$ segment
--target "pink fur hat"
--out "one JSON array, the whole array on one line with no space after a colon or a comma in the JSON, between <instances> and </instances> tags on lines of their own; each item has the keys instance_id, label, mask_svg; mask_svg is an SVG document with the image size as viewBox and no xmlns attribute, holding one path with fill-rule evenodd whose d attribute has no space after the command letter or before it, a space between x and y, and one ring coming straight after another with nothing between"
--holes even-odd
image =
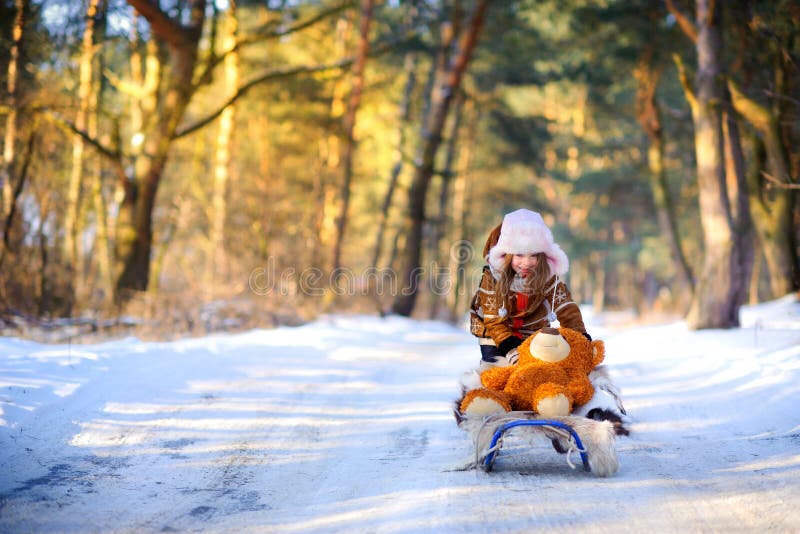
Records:
<instances>
[{"instance_id":1,"label":"pink fur hat","mask_svg":"<svg viewBox=\"0 0 800 534\"><path fill-rule=\"evenodd\" d=\"M568 271L569 262L565 253L555 242L551 231L544 222L540 214L526 209L520 209L505 215L503 220L501 231L497 244L490 249L487 258L490 266L494 272L499 273L504 267L506 254L521 254L542 252L546 254L551 274L556 275L564 275Z\"/></svg>"}]
</instances>

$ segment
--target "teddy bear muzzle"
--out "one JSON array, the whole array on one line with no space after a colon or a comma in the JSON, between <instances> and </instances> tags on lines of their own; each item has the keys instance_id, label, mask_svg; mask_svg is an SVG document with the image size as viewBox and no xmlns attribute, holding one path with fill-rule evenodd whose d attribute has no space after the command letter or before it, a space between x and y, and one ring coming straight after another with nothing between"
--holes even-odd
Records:
<instances>
[{"instance_id":1,"label":"teddy bear muzzle","mask_svg":"<svg viewBox=\"0 0 800 534\"><path fill-rule=\"evenodd\" d=\"M531 352L540 360L552 363L559 362L568 356L570 351L570 346L566 340L557 329L551 328L543 328L533 337L530 347Z\"/></svg>"}]
</instances>

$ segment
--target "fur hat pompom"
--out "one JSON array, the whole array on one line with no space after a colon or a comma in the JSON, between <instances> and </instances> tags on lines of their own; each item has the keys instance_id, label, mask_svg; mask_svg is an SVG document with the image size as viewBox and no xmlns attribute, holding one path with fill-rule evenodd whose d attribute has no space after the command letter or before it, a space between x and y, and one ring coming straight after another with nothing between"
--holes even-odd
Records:
<instances>
[{"instance_id":1,"label":"fur hat pompom","mask_svg":"<svg viewBox=\"0 0 800 534\"><path fill-rule=\"evenodd\" d=\"M504 216L499 238L496 245L490 249L487 259L492 270L497 273L501 272L505 264L505 255L510 254L546 253L551 274L560 276L567 273L569 266L568 258L564 252L554 240L551 230L547 226L539 213L524 209L519 209Z\"/></svg>"}]
</instances>

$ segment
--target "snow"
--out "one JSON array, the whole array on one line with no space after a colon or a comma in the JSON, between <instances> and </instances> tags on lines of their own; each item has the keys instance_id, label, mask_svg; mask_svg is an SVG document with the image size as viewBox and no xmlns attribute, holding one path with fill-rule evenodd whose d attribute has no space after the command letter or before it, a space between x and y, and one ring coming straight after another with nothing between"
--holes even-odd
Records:
<instances>
[{"instance_id":1,"label":"snow","mask_svg":"<svg viewBox=\"0 0 800 534\"><path fill-rule=\"evenodd\" d=\"M49 345L0 337L0 532L123 532L195 530L213 532L533 532L567 528L576 532L800 531L800 313L800 304L794 295L741 310L742 328L692 332L682 323L620 327L607 315L590 316L590 333L606 342L606 363L624 396L631 435L616 440L621 470L612 478L598 478L568 466L546 441L524 450L510 435L492 473L458 470L474 453L468 436L455 425L451 410L460 374L478 363L478 347L463 327L398 318L328 316L305 326L157 343L126 339L91 345Z\"/></svg>"}]
</instances>

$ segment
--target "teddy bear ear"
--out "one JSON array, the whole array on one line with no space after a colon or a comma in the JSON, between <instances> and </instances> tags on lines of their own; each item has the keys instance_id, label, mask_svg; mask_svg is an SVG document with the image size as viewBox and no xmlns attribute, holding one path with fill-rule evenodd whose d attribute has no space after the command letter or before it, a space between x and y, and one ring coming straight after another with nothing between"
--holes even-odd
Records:
<instances>
[{"instance_id":1,"label":"teddy bear ear","mask_svg":"<svg viewBox=\"0 0 800 534\"><path fill-rule=\"evenodd\" d=\"M592 340L593 356L593 362L594 366L599 365L604 360L605 352L605 348L603 340Z\"/></svg>"}]
</instances>

